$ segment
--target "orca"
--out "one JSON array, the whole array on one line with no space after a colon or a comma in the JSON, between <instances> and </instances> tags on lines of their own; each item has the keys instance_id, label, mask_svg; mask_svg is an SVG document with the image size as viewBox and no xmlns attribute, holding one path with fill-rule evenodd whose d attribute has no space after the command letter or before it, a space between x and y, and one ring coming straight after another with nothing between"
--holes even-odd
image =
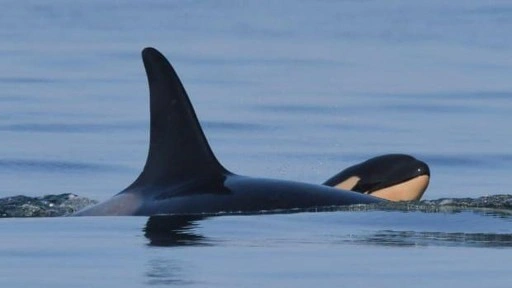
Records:
<instances>
[{"instance_id":1,"label":"orca","mask_svg":"<svg viewBox=\"0 0 512 288\"><path fill-rule=\"evenodd\" d=\"M162 215L181 215L230 212L237 213L257 213L262 211L279 210L305 209L344 205L377 203L385 200L369 195L322 185L272 179L255 178L236 174L229 171L220 164L212 151L202 130L186 91L172 66L160 52L149 47L142 50L142 57L149 85L150 103L150 133L149 150L144 168L136 180L125 189L108 200L74 214L80 216L137 215L143 216Z\"/></svg>"}]
</instances>

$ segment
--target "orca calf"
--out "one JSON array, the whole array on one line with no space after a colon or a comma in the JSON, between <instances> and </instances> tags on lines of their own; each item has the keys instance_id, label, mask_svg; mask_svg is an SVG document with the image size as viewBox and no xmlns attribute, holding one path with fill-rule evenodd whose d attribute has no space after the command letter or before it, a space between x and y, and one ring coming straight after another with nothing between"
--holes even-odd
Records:
<instances>
[{"instance_id":1,"label":"orca calf","mask_svg":"<svg viewBox=\"0 0 512 288\"><path fill-rule=\"evenodd\" d=\"M238 175L229 171L220 164L214 155L204 135L186 92L175 71L165 57L154 48L146 48L141 52L149 84L150 96L150 139L148 156L143 170L137 179L128 187L110 199L74 214L81 216L124 215L197 214L228 212L241 213L257 213L263 210L298 209L343 205L373 203L386 201L373 196L331 187L327 184L319 185L288 181L256 178Z\"/></svg>"}]
</instances>

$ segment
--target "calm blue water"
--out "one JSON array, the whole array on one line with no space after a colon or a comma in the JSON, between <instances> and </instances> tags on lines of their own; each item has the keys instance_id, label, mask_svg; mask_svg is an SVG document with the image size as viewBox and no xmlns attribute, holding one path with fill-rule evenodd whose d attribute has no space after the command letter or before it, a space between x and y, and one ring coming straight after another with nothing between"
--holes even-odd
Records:
<instances>
[{"instance_id":1,"label":"calm blue water","mask_svg":"<svg viewBox=\"0 0 512 288\"><path fill-rule=\"evenodd\" d=\"M512 5L506 1L248 1L72 1L5 1L0 14L0 196L74 193L102 201L126 187L137 176L144 163L148 144L148 91L139 51L146 46L156 46L170 59L184 82L213 150L228 169L243 174L319 183L348 166L381 153L410 153L431 164L432 182L424 198L469 197L509 193L509 172L512 165L512 135L510 131L512 104L512 36ZM511 232L510 216L468 212L458 213L410 213L375 211L216 218L197 221L192 233L200 238L193 246L154 247L143 232L147 218L2 219L0 282L1 287L128 286L176 285L237 287L338 285L391 287L397 284L420 286L508 287Z\"/></svg>"},{"instance_id":2,"label":"calm blue water","mask_svg":"<svg viewBox=\"0 0 512 288\"><path fill-rule=\"evenodd\" d=\"M149 235L141 230L147 223L144 217L102 218L11 219L2 223L3 234L0 243L0 254L5 261L0 262L0 284L4 287L87 287L94 285L109 287L174 286L209 287L325 287L334 285L364 287L394 287L404 285L418 287L447 286L460 287L507 287L510 283L510 268L507 264L511 256L512 238L510 229L512 218L502 218L471 213L443 214L384 212L341 212L337 213L305 213L289 215L215 217L186 224L184 229L176 227L167 234Z\"/></svg>"}]
</instances>

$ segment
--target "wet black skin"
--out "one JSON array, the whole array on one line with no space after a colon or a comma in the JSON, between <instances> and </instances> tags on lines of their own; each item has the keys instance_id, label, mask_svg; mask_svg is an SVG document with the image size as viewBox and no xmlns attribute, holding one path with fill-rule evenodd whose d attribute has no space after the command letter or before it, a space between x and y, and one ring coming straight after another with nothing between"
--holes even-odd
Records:
<instances>
[{"instance_id":1,"label":"wet black skin","mask_svg":"<svg viewBox=\"0 0 512 288\"><path fill-rule=\"evenodd\" d=\"M397 184L404 182L417 177L425 175L430 176L430 171L427 164L409 155L401 154L389 154L378 156L365 161L361 163L348 168L335 175L323 183L323 185L331 186L335 186L351 177L355 176L360 178L357 184L350 190L363 193L370 193Z\"/></svg>"},{"instance_id":2,"label":"wet black skin","mask_svg":"<svg viewBox=\"0 0 512 288\"><path fill-rule=\"evenodd\" d=\"M165 57L154 48L146 48L141 52L148 79L150 92L150 140L148 156L145 166L139 177L127 188L107 201L79 212L75 215L134 215L183 214L229 212L256 212L263 210L306 208L341 205L373 203L386 201L369 195L330 187L328 180L324 186L290 181L255 178L237 175L228 171L216 159L207 142L186 92L174 70Z\"/></svg>"},{"instance_id":3,"label":"wet black skin","mask_svg":"<svg viewBox=\"0 0 512 288\"><path fill-rule=\"evenodd\" d=\"M171 186L160 189L150 188L146 192L152 196L146 199L137 212L136 215L167 214L177 214L229 212L252 212L256 213L263 210L269 210L320 207L361 203L373 203L381 201L380 199L351 191L344 191L326 186L295 182L270 179L255 178L231 174L225 176L224 180L220 179L195 179L181 187Z\"/></svg>"}]
</instances>

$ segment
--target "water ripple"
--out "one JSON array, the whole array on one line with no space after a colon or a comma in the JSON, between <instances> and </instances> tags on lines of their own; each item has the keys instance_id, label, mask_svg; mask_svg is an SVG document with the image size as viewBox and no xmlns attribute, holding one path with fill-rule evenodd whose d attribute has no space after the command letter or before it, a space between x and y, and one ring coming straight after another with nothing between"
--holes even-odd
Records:
<instances>
[{"instance_id":1,"label":"water ripple","mask_svg":"<svg viewBox=\"0 0 512 288\"><path fill-rule=\"evenodd\" d=\"M344 110L342 109L349 110L354 107L348 107L344 106L342 107L322 105L302 104L264 104L260 105L257 105L252 108L255 110L264 111L289 114L293 113L306 114L308 113L313 114L320 114L324 115L327 114L332 115L337 115Z\"/></svg>"},{"instance_id":2,"label":"water ripple","mask_svg":"<svg viewBox=\"0 0 512 288\"><path fill-rule=\"evenodd\" d=\"M20 170L25 172L29 171L36 172L53 172L57 173L70 172L82 172L101 171L105 171L118 170L123 168L110 165L98 164L94 163L74 162L67 161L47 160L23 159L0 159L0 170Z\"/></svg>"},{"instance_id":3,"label":"water ripple","mask_svg":"<svg viewBox=\"0 0 512 288\"><path fill-rule=\"evenodd\" d=\"M207 129L209 129L221 131L231 131L235 132L252 131L261 131L266 130L270 127L262 124L248 123L222 122L210 121L205 121L207 122L202 122L202 126Z\"/></svg>"},{"instance_id":4,"label":"water ripple","mask_svg":"<svg viewBox=\"0 0 512 288\"><path fill-rule=\"evenodd\" d=\"M90 133L105 132L133 130L147 129L147 125L142 123L119 123L109 124L87 123L76 123L72 124L66 123L28 123L4 125L0 125L0 131L21 132L29 132L64 133Z\"/></svg>"},{"instance_id":5,"label":"water ripple","mask_svg":"<svg viewBox=\"0 0 512 288\"><path fill-rule=\"evenodd\" d=\"M59 82L59 80L50 78L27 77L0 77L0 83L5 84L31 84L44 83L48 83Z\"/></svg>"},{"instance_id":6,"label":"water ripple","mask_svg":"<svg viewBox=\"0 0 512 288\"><path fill-rule=\"evenodd\" d=\"M512 164L512 154L502 154L498 153L496 154L465 155L445 155L423 154L420 158L424 160L431 165L445 166L450 167L483 167L499 169L499 168L508 166L509 168Z\"/></svg>"},{"instance_id":7,"label":"water ripple","mask_svg":"<svg viewBox=\"0 0 512 288\"><path fill-rule=\"evenodd\" d=\"M437 232L415 231L405 231L383 230L368 235L352 236L353 237L341 241L347 243L362 244L379 246L410 247L423 246L474 247L489 247L493 248L512 247L512 234L488 233L475 233L453 232Z\"/></svg>"}]
</instances>

